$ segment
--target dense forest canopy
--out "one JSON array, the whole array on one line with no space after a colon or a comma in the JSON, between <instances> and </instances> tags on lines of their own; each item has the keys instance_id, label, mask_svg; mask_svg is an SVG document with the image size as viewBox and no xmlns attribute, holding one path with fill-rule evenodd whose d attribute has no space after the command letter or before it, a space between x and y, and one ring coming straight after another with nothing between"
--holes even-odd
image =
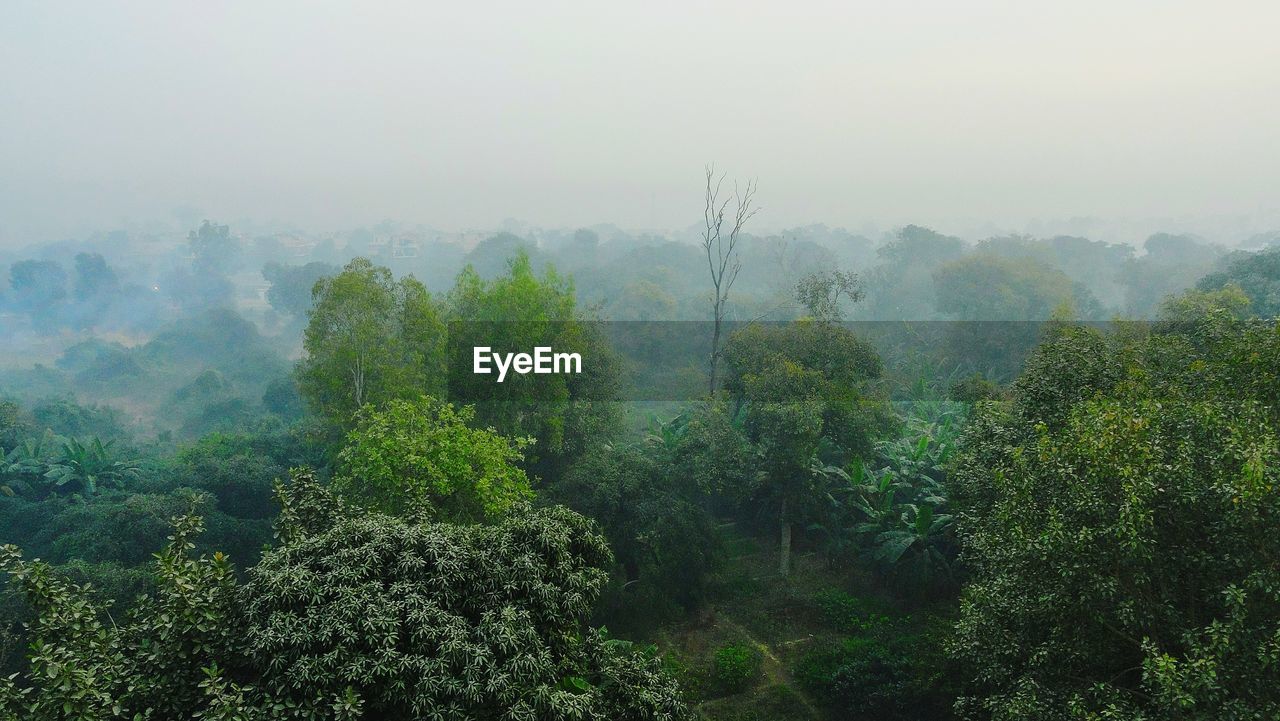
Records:
<instances>
[{"instance_id":1,"label":"dense forest canopy","mask_svg":"<svg viewBox=\"0 0 1280 721\"><path fill-rule=\"evenodd\" d=\"M819 225L755 236L749 223L704 238L633 236L611 227L456 238L424 229L370 229L324 238L246 236L208 220L175 242L123 232L13 256L0 297L0 324L8 341L0 382L0 563L0 718L987 719L1265 719L1280 713L1274 682L1280 617L1275 541L1280 390L1280 246L1232 250L1185 235L1156 234L1141 248L1075 236L964 239L914 225L874 239ZM463 372L476 346L574 349L588 358L583 374L514 378L497 396L490 378Z\"/></svg>"}]
</instances>

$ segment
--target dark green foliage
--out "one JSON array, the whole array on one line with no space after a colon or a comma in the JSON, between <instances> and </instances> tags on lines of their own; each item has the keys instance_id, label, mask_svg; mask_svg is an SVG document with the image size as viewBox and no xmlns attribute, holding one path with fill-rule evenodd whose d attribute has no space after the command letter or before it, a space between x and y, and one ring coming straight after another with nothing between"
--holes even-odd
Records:
<instances>
[{"instance_id":1,"label":"dark green foliage","mask_svg":"<svg viewBox=\"0 0 1280 721\"><path fill-rule=\"evenodd\" d=\"M951 400L967 404L972 404L982 401L999 399L1002 394L1002 390L998 384L992 382L979 373L975 373L952 384L948 390L948 394Z\"/></svg>"},{"instance_id":2,"label":"dark green foliage","mask_svg":"<svg viewBox=\"0 0 1280 721\"><path fill-rule=\"evenodd\" d=\"M741 414L735 419L723 398L696 404L683 416L679 416L650 434L650 445L660 446L659 452L669 455L675 473L698 492L714 500L724 500L734 505L750 495L755 474L755 454L741 426Z\"/></svg>"},{"instance_id":3,"label":"dark green foliage","mask_svg":"<svg viewBox=\"0 0 1280 721\"><path fill-rule=\"evenodd\" d=\"M45 428L60 436L73 437L83 437L94 436L110 441L126 440L130 437L122 414L118 409L108 406L95 404L81 405L69 396L45 401L34 406L30 412L38 428Z\"/></svg>"},{"instance_id":4,"label":"dark green foliage","mask_svg":"<svg viewBox=\"0 0 1280 721\"><path fill-rule=\"evenodd\" d=\"M290 377L282 377L268 383L262 395L262 405L267 411L276 415L286 421L294 421L300 419L305 413L305 404L294 378Z\"/></svg>"},{"instance_id":5,"label":"dark green foliage","mask_svg":"<svg viewBox=\"0 0 1280 721\"><path fill-rule=\"evenodd\" d=\"M973 581L966 590L954 649L976 681L963 707L972 718L1121 718L1262 719L1280 713L1274 673L1280 621L1280 582L1274 561L1280 554L1274 523L1280 454L1276 382L1280 368L1280 329L1237 321L1225 308L1150 336L1103 336L1093 331L1064 328L1042 347L1014 387L1012 410L983 404L966 434L964 452L954 465L960 534Z\"/></svg>"},{"instance_id":6,"label":"dark green foliage","mask_svg":"<svg viewBox=\"0 0 1280 721\"><path fill-rule=\"evenodd\" d=\"M202 530L198 517L177 517L169 545L155 559L156 592L134 608L126 623L105 625L87 586L71 585L44 563L23 561L14 546L0 548L0 569L10 574L36 613L31 629L30 671L14 680L8 703L0 708L27 720L134 718L179 719L204 705L202 691L194 680L214 658L226 655L239 632L230 621L235 581L226 557L192 559L190 538Z\"/></svg>"},{"instance_id":7,"label":"dark green foliage","mask_svg":"<svg viewBox=\"0 0 1280 721\"><path fill-rule=\"evenodd\" d=\"M605 578L610 551L587 519L560 507L512 512L498 525L411 524L385 516L353 514L325 499L325 492L305 477L284 492L287 507L279 526L286 545L267 554L245 587L248 653L282 695L304 698L354 688L373 717L426 718L450 708L482 717L555 718L580 715L589 718L680 718L684 714L672 682L662 679L656 660L639 658L624 645L580 628Z\"/></svg>"},{"instance_id":8,"label":"dark green foliage","mask_svg":"<svg viewBox=\"0 0 1280 721\"><path fill-rule=\"evenodd\" d=\"M1232 284L1242 289L1251 302L1251 310L1262 318L1280 318L1280 247L1252 253L1236 252L1226 258L1222 269L1206 275L1197 282L1196 287L1204 291L1221 290Z\"/></svg>"},{"instance_id":9,"label":"dark green foliage","mask_svg":"<svg viewBox=\"0 0 1280 721\"><path fill-rule=\"evenodd\" d=\"M956 683L947 666L942 651L947 628L945 622L936 621L915 632L906 630L906 619L892 620L884 619L857 635L824 646L806 655L797 665L796 675L805 689L814 694L830 709L833 718L872 721L942 721L953 718L951 707L955 697Z\"/></svg>"},{"instance_id":10,"label":"dark green foliage","mask_svg":"<svg viewBox=\"0 0 1280 721\"><path fill-rule=\"evenodd\" d=\"M52 719L346 719L369 718L428 719L444 717L661 721L690 718L673 680L666 676L652 649L639 649L582 625L604 579L610 551L588 520L564 508L522 509L495 525L416 524L347 510L307 473L278 490L284 505L279 524L280 547L269 552L239 587L225 555L191 557L201 522L191 514L176 518L169 545L155 558L154 591L140 600L122 623L105 624L88 588L68 583L44 563L24 561L14 546L0 548L0 569L9 574L35 610L29 670L0 683L0 718Z\"/></svg>"},{"instance_id":11,"label":"dark green foliage","mask_svg":"<svg viewBox=\"0 0 1280 721\"><path fill-rule=\"evenodd\" d=\"M72 438L63 443L59 453L44 475L58 492L92 496L101 488L121 488L128 482L140 476L138 461L120 456L114 448L114 441L103 442L95 436L92 440L83 442Z\"/></svg>"},{"instance_id":12,"label":"dark green foliage","mask_svg":"<svg viewBox=\"0 0 1280 721\"><path fill-rule=\"evenodd\" d=\"M238 518L265 519L273 516L277 509L273 501L272 491L274 482L286 476L287 467L282 465L261 449L253 436L217 433L207 436L180 451L177 458L182 481L187 485L208 491L216 500L218 509L227 514Z\"/></svg>"},{"instance_id":13,"label":"dark green foliage","mask_svg":"<svg viewBox=\"0 0 1280 721\"><path fill-rule=\"evenodd\" d=\"M751 325L733 335L723 350L726 365L725 388L737 402L761 406L796 406L791 410L777 412L802 412L798 406L820 400L814 410L821 420L819 433L851 453L863 453L870 450L873 438L887 426L887 411L868 383L881 375L882 364L874 348L842 326L818 321L799 321L794 323Z\"/></svg>"},{"instance_id":14,"label":"dark green foliage","mask_svg":"<svg viewBox=\"0 0 1280 721\"><path fill-rule=\"evenodd\" d=\"M49 430L41 436L28 438L5 455L0 463L0 481L4 481L3 492L7 495L19 494L31 499L39 500L55 494L91 497L104 488L120 488L141 476L138 461L126 457L115 446L114 440L104 443L97 437L84 441L73 439L60 439Z\"/></svg>"},{"instance_id":15,"label":"dark green foliage","mask_svg":"<svg viewBox=\"0 0 1280 721\"><path fill-rule=\"evenodd\" d=\"M932 419L918 414L908 418L902 436L876 443L877 467L857 460L846 470L831 466L815 466L815 473L827 480L827 505L812 528L821 534L827 554L833 565L858 558L887 575L895 586L910 593L932 595L954 591L957 579L954 566L956 551L945 470L956 449L956 436L964 415L945 404L935 404Z\"/></svg>"},{"instance_id":16,"label":"dark green foliage","mask_svg":"<svg viewBox=\"0 0 1280 721\"><path fill-rule=\"evenodd\" d=\"M738 407L745 408L744 429L759 459L752 495L758 506L780 521L780 574L788 575L792 523L813 521L824 502L824 477L820 471L832 455L838 464L852 455L869 453L875 437L891 425L889 409L868 384L881 373L880 359L873 348L842 326L820 321L803 320L781 325L752 325L732 335L725 347L725 387ZM825 443L828 459L818 456Z\"/></svg>"},{"instance_id":17,"label":"dark green foliage","mask_svg":"<svg viewBox=\"0 0 1280 721\"><path fill-rule=\"evenodd\" d=\"M266 294L267 300L276 311L289 314L299 319L305 318L313 303L313 288L320 279L329 276L336 275L339 271L338 267L322 262L313 262L298 266L291 266L269 261L262 269L262 275L270 284Z\"/></svg>"},{"instance_id":18,"label":"dark green foliage","mask_svg":"<svg viewBox=\"0 0 1280 721\"><path fill-rule=\"evenodd\" d=\"M19 445L22 440L30 436L34 431L34 422L23 411L22 407L16 402L6 399L0 399L0 449L7 451Z\"/></svg>"},{"instance_id":19,"label":"dark green foliage","mask_svg":"<svg viewBox=\"0 0 1280 721\"><path fill-rule=\"evenodd\" d=\"M647 449L640 447L600 447L576 463L562 480L548 487L548 497L592 518L601 526L618 562L620 578L606 596L606 620L650 624L654 618L670 616L673 610L692 610L704 600L708 575L715 566L720 551L713 520L703 507L701 490L671 464L670 456L651 445Z\"/></svg>"}]
</instances>

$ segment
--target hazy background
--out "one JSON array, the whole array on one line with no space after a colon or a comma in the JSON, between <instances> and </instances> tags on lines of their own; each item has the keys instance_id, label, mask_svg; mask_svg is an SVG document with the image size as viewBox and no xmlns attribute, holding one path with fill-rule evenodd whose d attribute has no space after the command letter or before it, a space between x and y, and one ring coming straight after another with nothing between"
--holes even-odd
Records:
<instances>
[{"instance_id":1,"label":"hazy background","mask_svg":"<svg viewBox=\"0 0 1280 721\"><path fill-rule=\"evenodd\" d=\"M760 178L763 229L818 221L857 229L920 222L960 235L1000 231L1091 232L1111 240L1137 240L1156 230L1193 232L1227 242L1276 227L1275 191L1280 185L1280 57L1275 41L1280 5L1274 2L815 2L478 3L22 2L0 4L0 244L8 248L108 228L163 223L185 230L202 217L329 229L395 219L446 228L494 227L508 216L542 226L572 227L607 221L629 228L681 228L701 218L701 165L711 159L732 173Z\"/></svg>"}]
</instances>

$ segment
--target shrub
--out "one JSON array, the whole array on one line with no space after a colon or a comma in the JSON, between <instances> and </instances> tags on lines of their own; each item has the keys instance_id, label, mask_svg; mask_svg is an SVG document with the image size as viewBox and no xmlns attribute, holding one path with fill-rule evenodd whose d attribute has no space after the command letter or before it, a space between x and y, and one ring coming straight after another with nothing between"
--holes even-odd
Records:
<instances>
[{"instance_id":1,"label":"shrub","mask_svg":"<svg viewBox=\"0 0 1280 721\"><path fill-rule=\"evenodd\" d=\"M953 718L951 708L956 695L948 665L943 655L946 621L940 618L925 618L923 628L909 618L891 619L874 615L865 632L821 647L805 655L793 670L798 681L832 711L833 717L845 719L939 721Z\"/></svg>"},{"instance_id":2,"label":"shrub","mask_svg":"<svg viewBox=\"0 0 1280 721\"><path fill-rule=\"evenodd\" d=\"M748 643L733 643L717 649L713 656L712 673L715 688L718 692L726 694L739 692L747 688L758 678L762 663L762 655L758 649Z\"/></svg>"}]
</instances>

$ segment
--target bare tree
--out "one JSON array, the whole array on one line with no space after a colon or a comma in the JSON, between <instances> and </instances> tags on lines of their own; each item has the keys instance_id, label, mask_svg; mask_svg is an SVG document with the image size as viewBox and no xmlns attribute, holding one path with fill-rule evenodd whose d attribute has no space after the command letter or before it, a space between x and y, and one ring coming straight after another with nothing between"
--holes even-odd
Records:
<instances>
[{"instance_id":1,"label":"bare tree","mask_svg":"<svg viewBox=\"0 0 1280 721\"><path fill-rule=\"evenodd\" d=\"M732 197L722 191L725 174L716 175L714 166L708 165L705 170L706 187L702 244L706 253L713 292L713 329L710 368L709 388L713 394L717 388L721 335L729 292L741 268L741 260L738 246L745 223L759 211L753 204L758 183L754 180L747 181L742 189L735 180ZM735 207L731 215L727 213L731 201Z\"/></svg>"}]
</instances>

